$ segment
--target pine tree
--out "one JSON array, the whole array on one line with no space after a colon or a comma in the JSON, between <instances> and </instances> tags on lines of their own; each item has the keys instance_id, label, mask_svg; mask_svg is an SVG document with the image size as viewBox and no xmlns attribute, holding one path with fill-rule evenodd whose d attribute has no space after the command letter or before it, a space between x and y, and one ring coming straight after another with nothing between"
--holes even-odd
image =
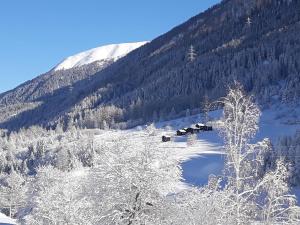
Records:
<instances>
[{"instance_id":1,"label":"pine tree","mask_svg":"<svg viewBox=\"0 0 300 225\"><path fill-rule=\"evenodd\" d=\"M190 117L191 115L190 109L186 109L185 114L186 117Z\"/></svg>"},{"instance_id":2,"label":"pine tree","mask_svg":"<svg viewBox=\"0 0 300 225\"><path fill-rule=\"evenodd\" d=\"M174 107L172 107L171 111L168 116L168 119L174 119L176 116L176 112Z\"/></svg>"},{"instance_id":3,"label":"pine tree","mask_svg":"<svg viewBox=\"0 0 300 225\"><path fill-rule=\"evenodd\" d=\"M205 123L206 124L209 120L209 113L211 109L211 107L208 96L206 95L204 95L204 98L202 104L202 117L203 123Z\"/></svg>"}]
</instances>

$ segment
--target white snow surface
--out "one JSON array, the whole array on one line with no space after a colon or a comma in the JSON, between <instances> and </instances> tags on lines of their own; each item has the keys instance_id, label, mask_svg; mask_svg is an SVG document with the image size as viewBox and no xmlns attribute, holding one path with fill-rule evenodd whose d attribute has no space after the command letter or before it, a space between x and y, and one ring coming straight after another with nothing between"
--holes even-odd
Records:
<instances>
[{"instance_id":1,"label":"white snow surface","mask_svg":"<svg viewBox=\"0 0 300 225\"><path fill-rule=\"evenodd\" d=\"M96 48L86 51L77 54L69 57L64 60L54 68L54 71L72 69L70 68L79 67L85 65L90 64L97 61L103 61L111 60L115 61L125 56L132 51L144 45L149 42L138 42L134 43L129 43L115 44L107 45Z\"/></svg>"},{"instance_id":2,"label":"white snow surface","mask_svg":"<svg viewBox=\"0 0 300 225\"><path fill-rule=\"evenodd\" d=\"M0 214L0 225L3 224L8 224L15 225L16 223L14 220L8 217L1 213Z\"/></svg>"}]
</instances>

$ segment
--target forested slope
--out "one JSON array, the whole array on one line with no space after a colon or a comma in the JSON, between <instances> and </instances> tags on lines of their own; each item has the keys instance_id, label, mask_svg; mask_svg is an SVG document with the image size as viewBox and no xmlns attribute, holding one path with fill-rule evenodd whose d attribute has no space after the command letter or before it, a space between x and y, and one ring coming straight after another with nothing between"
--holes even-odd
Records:
<instances>
[{"instance_id":1,"label":"forested slope","mask_svg":"<svg viewBox=\"0 0 300 225\"><path fill-rule=\"evenodd\" d=\"M70 88L66 86L56 90L41 98L34 100L41 102L39 106L32 110L26 111L2 123L1 127L13 129L36 124L49 125L55 125L58 121L66 126L74 123L81 127L98 127L102 128L107 125L121 128L153 120L170 118L178 113L188 109L201 108L204 96L208 96L209 101L213 101L224 95L229 84L236 80L243 84L246 90L254 95L262 105L268 105L275 102L294 103L299 100L300 92L300 38L298 34L300 30L300 0L278 0L274 1L262 0L226 0L206 11L192 18L188 21L131 53L87 79L79 80ZM189 61L188 54L191 45L195 50L197 56L194 61ZM96 117L98 121L94 122Z\"/></svg>"}]
</instances>

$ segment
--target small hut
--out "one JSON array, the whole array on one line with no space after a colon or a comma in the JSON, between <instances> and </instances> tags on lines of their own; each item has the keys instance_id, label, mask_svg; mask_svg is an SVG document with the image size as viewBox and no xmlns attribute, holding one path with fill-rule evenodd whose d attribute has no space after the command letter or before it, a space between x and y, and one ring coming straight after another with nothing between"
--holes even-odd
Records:
<instances>
[{"instance_id":1,"label":"small hut","mask_svg":"<svg viewBox=\"0 0 300 225\"><path fill-rule=\"evenodd\" d=\"M213 131L212 126L208 126L200 123L198 123L194 126L196 126L196 128L198 128L202 131L212 131L212 129Z\"/></svg>"},{"instance_id":2,"label":"small hut","mask_svg":"<svg viewBox=\"0 0 300 225\"><path fill-rule=\"evenodd\" d=\"M178 135L176 136L183 136L187 134L187 132L183 129L181 130L177 130L176 134Z\"/></svg>"},{"instance_id":3,"label":"small hut","mask_svg":"<svg viewBox=\"0 0 300 225\"><path fill-rule=\"evenodd\" d=\"M193 129L194 133L198 133L202 130L201 129L196 127L194 128Z\"/></svg>"},{"instance_id":4,"label":"small hut","mask_svg":"<svg viewBox=\"0 0 300 225\"><path fill-rule=\"evenodd\" d=\"M195 126L195 127L201 129L199 130L203 130L205 126L205 125L201 123L197 123Z\"/></svg>"},{"instance_id":5,"label":"small hut","mask_svg":"<svg viewBox=\"0 0 300 225\"><path fill-rule=\"evenodd\" d=\"M203 126L202 128L199 128L203 131L212 131L212 129L213 131L212 126L205 126L207 125Z\"/></svg>"},{"instance_id":6,"label":"small hut","mask_svg":"<svg viewBox=\"0 0 300 225\"><path fill-rule=\"evenodd\" d=\"M192 128L185 128L182 130L184 130L188 133L193 134L194 133L194 129Z\"/></svg>"},{"instance_id":7,"label":"small hut","mask_svg":"<svg viewBox=\"0 0 300 225\"><path fill-rule=\"evenodd\" d=\"M171 141L171 137L166 135L165 135L163 136L162 137L162 142L167 142Z\"/></svg>"},{"instance_id":8,"label":"small hut","mask_svg":"<svg viewBox=\"0 0 300 225\"><path fill-rule=\"evenodd\" d=\"M213 130L212 126L206 126L205 129L205 131L212 131Z\"/></svg>"}]
</instances>

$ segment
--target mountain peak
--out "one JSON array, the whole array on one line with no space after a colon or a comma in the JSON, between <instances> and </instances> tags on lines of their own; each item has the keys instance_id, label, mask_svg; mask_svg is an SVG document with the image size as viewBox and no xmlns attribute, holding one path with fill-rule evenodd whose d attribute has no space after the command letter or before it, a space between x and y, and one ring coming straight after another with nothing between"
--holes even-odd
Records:
<instances>
[{"instance_id":1,"label":"mountain peak","mask_svg":"<svg viewBox=\"0 0 300 225\"><path fill-rule=\"evenodd\" d=\"M103 46L88 50L69 57L64 60L54 68L54 71L72 69L70 68L78 67L92 63L98 61L108 61L112 60L115 61L120 58L123 57L132 51L144 45L149 42L135 42L137 43L132 43L112 44Z\"/></svg>"}]
</instances>

